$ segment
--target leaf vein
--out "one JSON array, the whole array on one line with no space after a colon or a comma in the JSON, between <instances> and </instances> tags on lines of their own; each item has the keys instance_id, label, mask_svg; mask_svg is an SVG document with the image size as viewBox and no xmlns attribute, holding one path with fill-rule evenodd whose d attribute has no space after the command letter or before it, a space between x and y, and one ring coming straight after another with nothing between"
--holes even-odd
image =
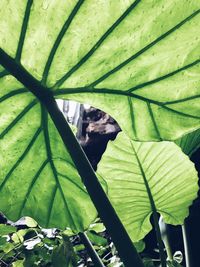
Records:
<instances>
[{"instance_id":1,"label":"leaf vein","mask_svg":"<svg viewBox=\"0 0 200 267\"><path fill-rule=\"evenodd\" d=\"M0 135L0 139L1 139L16 125L24 115L26 115L28 111L29 111L37 104L38 100L36 99L33 100L33 101L26 106L20 114L18 114L18 116L3 130Z\"/></svg>"},{"instance_id":2,"label":"leaf vein","mask_svg":"<svg viewBox=\"0 0 200 267\"><path fill-rule=\"evenodd\" d=\"M127 10L118 18L115 22L102 36L91 49L87 52L83 58L66 73L62 78L57 81L53 87L60 87L70 76L86 62L94 53L101 45L104 41L115 29L121 22L121 21L125 19L130 12L134 9L141 0L136 0L135 2L131 4Z\"/></svg>"},{"instance_id":3,"label":"leaf vein","mask_svg":"<svg viewBox=\"0 0 200 267\"><path fill-rule=\"evenodd\" d=\"M26 93L29 91L25 88L20 88L15 90L14 90L10 92L9 93L4 95L1 97L0 98L0 103L10 98L11 97L18 95L19 94Z\"/></svg>"},{"instance_id":4,"label":"leaf vein","mask_svg":"<svg viewBox=\"0 0 200 267\"><path fill-rule=\"evenodd\" d=\"M18 45L16 54L15 59L18 62L20 62L22 51L25 39L25 37L27 30L29 19L31 11L32 3L33 5L33 0L28 0L26 7L25 13L23 21L20 35Z\"/></svg>"},{"instance_id":5,"label":"leaf vein","mask_svg":"<svg viewBox=\"0 0 200 267\"><path fill-rule=\"evenodd\" d=\"M24 200L20 209L18 217L20 218L22 216L22 212L25 207L27 201L29 197L36 182L43 170L47 164L48 162L48 160L45 160L34 176L31 182L24 198Z\"/></svg>"},{"instance_id":6,"label":"leaf vein","mask_svg":"<svg viewBox=\"0 0 200 267\"><path fill-rule=\"evenodd\" d=\"M159 140L162 140L158 127L155 119L154 116L151 106L149 102L146 102L148 108L149 114L151 118L155 131L157 136Z\"/></svg>"},{"instance_id":7,"label":"leaf vein","mask_svg":"<svg viewBox=\"0 0 200 267\"><path fill-rule=\"evenodd\" d=\"M52 63L57 50L64 36L70 25L73 20L73 19L79 10L79 9L85 0L79 0L75 6L71 13L67 19L58 35L54 44L49 55L48 59L43 72L42 84L45 85L47 80L48 74Z\"/></svg>"},{"instance_id":8,"label":"leaf vein","mask_svg":"<svg viewBox=\"0 0 200 267\"><path fill-rule=\"evenodd\" d=\"M175 75L180 72L190 68L200 63L200 59L197 60L187 65L183 66L183 67L172 72L165 75L159 77L150 81L137 85L136 86L131 88L127 90L127 92L131 92L138 91L140 89L142 89L147 86L161 81Z\"/></svg>"},{"instance_id":9,"label":"leaf vein","mask_svg":"<svg viewBox=\"0 0 200 267\"><path fill-rule=\"evenodd\" d=\"M3 181L0 186L0 191L2 191L2 190L9 178L13 172L17 167L23 160L26 156L37 139L42 129L41 128L40 126L35 133L33 137L28 145L22 154L10 170L5 177Z\"/></svg>"},{"instance_id":10,"label":"leaf vein","mask_svg":"<svg viewBox=\"0 0 200 267\"><path fill-rule=\"evenodd\" d=\"M194 17L199 14L200 10L200 9L199 9L189 16L172 28L157 38L152 42L127 59L111 70L106 73L95 81L91 83L88 87L94 87L101 82L107 78L114 73L118 71L132 61L138 57L152 47L158 43L170 34L178 29L183 25Z\"/></svg>"}]
</instances>

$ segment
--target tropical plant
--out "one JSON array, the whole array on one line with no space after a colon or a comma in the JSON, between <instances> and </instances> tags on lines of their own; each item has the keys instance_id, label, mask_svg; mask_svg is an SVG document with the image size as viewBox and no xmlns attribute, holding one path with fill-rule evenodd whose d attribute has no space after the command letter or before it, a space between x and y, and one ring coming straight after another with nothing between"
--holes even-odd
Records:
<instances>
[{"instance_id":1,"label":"tropical plant","mask_svg":"<svg viewBox=\"0 0 200 267\"><path fill-rule=\"evenodd\" d=\"M33 217L44 227L70 228L76 233L83 232L96 217L98 213L110 234L123 261L125 266L144 266L131 241L141 239L150 229L149 216L153 214L161 255L162 267L166 266L158 224L158 211L168 223L182 223L188 212L188 207L197 194L197 177L194 168L187 157L172 143L145 144L132 141L151 141L174 140L200 127L199 104L199 75L200 61L199 52L200 30L200 2L195 0L160 0L96 1L90 0L64 1L2 0L0 6L0 30L1 34L0 45L0 162L1 166L0 187L0 210L13 221L24 215ZM110 164L115 164L117 154L119 169L110 171L111 166L101 164L99 181L55 101L56 98L72 99L91 104L107 112L117 120L127 137L121 135L114 146L110 145L108 152ZM120 191L126 201L119 204L114 197ZM132 223L136 228L135 233L128 228L127 223ZM107 189L117 214L105 193ZM126 214L122 215L119 209L126 206ZM126 204L131 201L134 212ZM124 156L133 158L124 163ZM168 190L175 194L170 200ZM181 184L182 191L177 193L177 187ZM177 165L172 164L175 156L177 160ZM124 182L119 184L118 175ZM129 196L134 192L133 199ZM126 233L125 226L131 237ZM114 183L114 188L109 187Z\"/></svg>"}]
</instances>

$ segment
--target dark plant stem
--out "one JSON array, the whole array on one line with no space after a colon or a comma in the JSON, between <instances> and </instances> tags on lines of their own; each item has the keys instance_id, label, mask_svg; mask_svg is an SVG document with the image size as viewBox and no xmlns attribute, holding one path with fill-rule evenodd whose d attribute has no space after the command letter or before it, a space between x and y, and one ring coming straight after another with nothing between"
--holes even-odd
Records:
<instances>
[{"instance_id":1,"label":"dark plant stem","mask_svg":"<svg viewBox=\"0 0 200 267\"><path fill-rule=\"evenodd\" d=\"M79 236L87 251L95 267L105 267L105 266L97 253L93 247L92 244L87 236L85 232L81 233L80 231Z\"/></svg>"},{"instance_id":2,"label":"dark plant stem","mask_svg":"<svg viewBox=\"0 0 200 267\"><path fill-rule=\"evenodd\" d=\"M158 221L158 216L156 212L153 212L153 216L154 228L156 233L157 243L158 241L159 254L160 252L161 265L162 267L166 267L167 266L166 263L166 257L164 249L164 245L162 240L161 233Z\"/></svg>"},{"instance_id":3,"label":"dark plant stem","mask_svg":"<svg viewBox=\"0 0 200 267\"><path fill-rule=\"evenodd\" d=\"M187 230L185 225L186 224L182 225L182 233L183 237L184 249L185 259L186 267L192 267L192 260L190 256L190 248L188 240Z\"/></svg>"},{"instance_id":4,"label":"dark plant stem","mask_svg":"<svg viewBox=\"0 0 200 267\"><path fill-rule=\"evenodd\" d=\"M98 179L87 158L71 130L71 129L62 113L59 109L53 96L53 92L49 90L49 88L42 86L40 82L33 77L25 68L18 63L1 49L0 50L0 64L27 88L34 94L45 107L49 113L61 137L66 148L69 152L88 192L92 201L96 208L114 243L123 262L126 267L142 267L144 266L141 259L124 227L111 204L99 182Z\"/></svg>"}]
</instances>

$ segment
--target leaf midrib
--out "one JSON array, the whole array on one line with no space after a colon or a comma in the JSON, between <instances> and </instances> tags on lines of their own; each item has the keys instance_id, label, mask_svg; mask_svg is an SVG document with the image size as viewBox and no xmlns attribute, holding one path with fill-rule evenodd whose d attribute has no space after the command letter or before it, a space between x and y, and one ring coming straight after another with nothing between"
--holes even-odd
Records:
<instances>
[{"instance_id":1,"label":"leaf midrib","mask_svg":"<svg viewBox=\"0 0 200 267\"><path fill-rule=\"evenodd\" d=\"M145 174L145 171L144 170L141 162L138 155L133 143L132 142L131 140L130 143L130 144L134 152L135 159L136 159L141 172L141 175L143 179L147 194L148 194L148 196L151 208L152 213L155 214L157 213L157 209L155 204L153 196L151 192L150 186L149 185L148 180Z\"/></svg>"}]
</instances>

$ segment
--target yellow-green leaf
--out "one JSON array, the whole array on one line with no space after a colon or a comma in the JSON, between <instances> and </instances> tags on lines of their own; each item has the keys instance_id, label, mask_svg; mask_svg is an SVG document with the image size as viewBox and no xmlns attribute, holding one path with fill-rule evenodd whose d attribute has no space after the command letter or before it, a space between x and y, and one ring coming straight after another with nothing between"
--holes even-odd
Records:
<instances>
[{"instance_id":1,"label":"yellow-green leaf","mask_svg":"<svg viewBox=\"0 0 200 267\"><path fill-rule=\"evenodd\" d=\"M166 223L175 225L183 223L184 218L188 216L188 208L197 195L198 189L198 178L194 165L178 146L171 142L135 142L128 138L124 133L120 133L115 141L110 142L101 162L98 167L98 173L107 181L108 187L108 194L118 214L125 226L133 241L137 241L141 239L151 230L150 217L153 212L157 212L162 215Z\"/></svg>"}]
</instances>

